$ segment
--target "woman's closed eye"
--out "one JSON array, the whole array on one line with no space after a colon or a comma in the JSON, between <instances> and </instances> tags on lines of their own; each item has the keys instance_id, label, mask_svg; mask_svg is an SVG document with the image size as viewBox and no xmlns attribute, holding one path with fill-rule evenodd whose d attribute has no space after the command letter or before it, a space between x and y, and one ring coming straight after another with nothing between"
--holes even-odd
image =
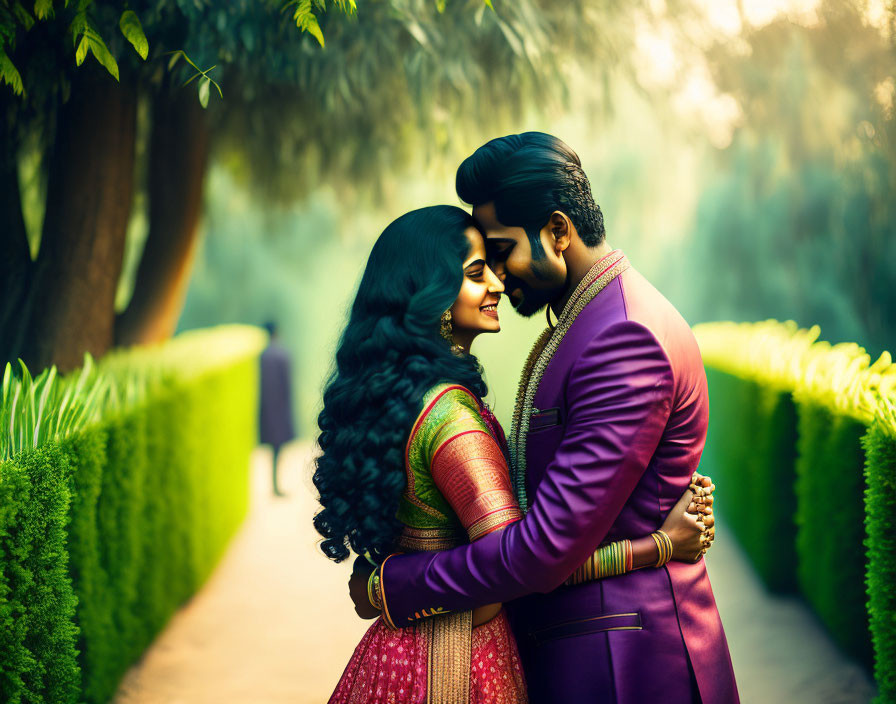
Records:
<instances>
[{"instance_id":1,"label":"woman's closed eye","mask_svg":"<svg viewBox=\"0 0 896 704\"><path fill-rule=\"evenodd\" d=\"M485 268L485 263L483 260L479 259L466 266L464 270L465 275L469 278L477 281L483 279Z\"/></svg>"}]
</instances>

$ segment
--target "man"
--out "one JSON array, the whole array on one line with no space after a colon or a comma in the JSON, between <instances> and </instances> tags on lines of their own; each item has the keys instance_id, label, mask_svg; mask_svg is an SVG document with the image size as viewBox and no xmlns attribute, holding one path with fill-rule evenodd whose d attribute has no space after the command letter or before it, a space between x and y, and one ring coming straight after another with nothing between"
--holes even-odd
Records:
<instances>
[{"instance_id":1,"label":"man","mask_svg":"<svg viewBox=\"0 0 896 704\"><path fill-rule=\"evenodd\" d=\"M290 362L288 352L279 342L276 324L268 321L264 326L269 334L269 343L260 358L260 409L259 420L260 442L272 446L272 483L274 496L285 497L278 484L278 463L281 447L295 438L292 407Z\"/></svg>"},{"instance_id":2,"label":"man","mask_svg":"<svg viewBox=\"0 0 896 704\"><path fill-rule=\"evenodd\" d=\"M537 341L523 374L510 440L512 475L525 518L501 532L447 552L389 556L379 569L383 615L398 627L414 623L416 612L465 610L491 602L507 602L518 641L532 702L570 704L613 701L628 704L703 702L709 704L739 701L728 649L703 560L691 564L676 562L570 588L562 584L601 542L654 532L687 486L703 450L708 416L707 388L700 354L691 330L671 304L606 243L602 216L576 154L559 139L542 133L528 133L495 139L474 152L458 169L457 190L484 231L493 264L516 311L529 317L548 305L558 322Z\"/></svg>"}]
</instances>

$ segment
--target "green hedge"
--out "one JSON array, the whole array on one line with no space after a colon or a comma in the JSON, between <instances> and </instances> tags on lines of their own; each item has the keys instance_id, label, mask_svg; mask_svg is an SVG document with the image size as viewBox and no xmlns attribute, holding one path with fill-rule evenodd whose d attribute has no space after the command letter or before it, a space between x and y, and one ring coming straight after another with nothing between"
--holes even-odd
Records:
<instances>
[{"instance_id":1,"label":"green hedge","mask_svg":"<svg viewBox=\"0 0 896 704\"><path fill-rule=\"evenodd\" d=\"M0 702L107 702L124 672L137 659L174 613L208 577L246 514L249 494L248 458L256 438L257 357L265 337L253 328L227 328L184 335L161 347L113 354L95 367L89 362L83 371L60 381L51 370L37 378L5 379L0 416L12 429L0 446L7 456L0 466Z\"/></svg>"},{"instance_id":2,"label":"green hedge","mask_svg":"<svg viewBox=\"0 0 896 704\"><path fill-rule=\"evenodd\" d=\"M71 467L66 453L55 446L28 451L3 464L0 485L0 585L0 620L5 625L0 633L0 696L8 704L72 702L77 700L81 679L76 660L76 642L79 630L75 620L76 600L69 571L66 528L69 522L71 499Z\"/></svg>"},{"instance_id":3,"label":"green hedge","mask_svg":"<svg viewBox=\"0 0 896 704\"><path fill-rule=\"evenodd\" d=\"M835 345L817 341L818 329L801 330L792 322L767 321L762 323L711 323L694 328L704 357L710 390L711 418L706 454L719 481L720 508L768 585L774 588L792 586L795 566L798 588L845 652L867 664L873 661L881 702L896 701L896 474L896 366L887 352L873 364L863 349L852 343Z\"/></svg>"},{"instance_id":4,"label":"green hedge","mask_svg":"<svg viewBox=\"0 0 896 704\"><path fill-rule=\"evenodd\" d=\"M753 562L759 575L770 589L780 592L794 591L796 584L796 547L794 459L796 450L796 414L791 395L709 367L707 371L711 410L707 454L719 491L726 518Z\"/></svg>"},{"instance_id":5,"label":"green hedge","mask_svg":"<svg viewBox=\"0 0 896 704\"><path fill-rule=\"evenodd\" d=\"M142 592L144 585L139 582L140 568L145 563L143 531L150 530L154 524L148 524L144 518L149 460L147 449L147 410L142 407L117 414L107 420L104 425L107 439L106 461L101 492L98 498L97 515L100 535L106 536L101 545L101 563L108 579L110 610L113 628L120 646L110 654L110 669L120 674L139 656L147 639L151 637L151 630L144 626L145 611L143 606L138 604L138 594Z\"/></svg>"},{"instance_id":6,"label":"green hedge","mask_svg":"<svg viewBox=\"0 0 896 704\"><path fill-rule=\"evenodd\" d=\"M865 495L868 560L867 584L868 590L868 607L875 657L875 676L879 686L879 702L896 702L896 437L896 424L876 421L863 439L866 456L865 468L867 483Z\"/></svg>"},{"instance_id":7,"label":"green hedge","mask_svg":"<svg viewBox=\"0 0 896 704\"><path fill-rule=\"evenodd\" d=\"M866 603L865 576L866 572L864 487L862 438L868 430L866 425L854 419L833 413L830 408L808 401L798 403L799 423L799 454L797 462L797 542L799 583L801 591L843 650L869 666L873 661Z\"/></svg>"}]
</instances>

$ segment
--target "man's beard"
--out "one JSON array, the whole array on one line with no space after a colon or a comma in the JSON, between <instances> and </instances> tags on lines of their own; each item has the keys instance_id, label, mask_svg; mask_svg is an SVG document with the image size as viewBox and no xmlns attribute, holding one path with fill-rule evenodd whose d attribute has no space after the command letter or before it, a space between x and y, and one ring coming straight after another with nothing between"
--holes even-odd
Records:
<instances>
[{"instance_id":1,"label":"man's beard","mask_svg":"<svg viewBox=\"0 0 896 704\"><path fill-rule=\"evenodd\" d=\"M537 289L530 286L518 278L513 277L510 281L505 280L505 290L512 291L517 289L522 293L523 297L519 304L514 306L515 312L524 317L531 317L543 310L550 302L561 295L564 289L563 285L552 289Z\"/></svg>"}]
</instances>

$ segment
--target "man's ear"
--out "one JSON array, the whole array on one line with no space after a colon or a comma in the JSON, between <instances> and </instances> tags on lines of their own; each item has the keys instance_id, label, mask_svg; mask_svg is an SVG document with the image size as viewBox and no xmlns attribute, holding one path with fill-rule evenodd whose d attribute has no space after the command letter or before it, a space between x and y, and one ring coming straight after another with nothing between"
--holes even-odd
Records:
<instances>
[{"instance_id":1,"label":"man's ear","mask_svg":"<svg viewBox=\"0 0 896 704\"><path fill-rule=\"evenodd\" d=\"M573 226L567 215L559 211L555 211L551 214L548 226L554 241L554 252L558 255L569 247L570 243L571 233Z\"/></svg>"}]
</instances>

